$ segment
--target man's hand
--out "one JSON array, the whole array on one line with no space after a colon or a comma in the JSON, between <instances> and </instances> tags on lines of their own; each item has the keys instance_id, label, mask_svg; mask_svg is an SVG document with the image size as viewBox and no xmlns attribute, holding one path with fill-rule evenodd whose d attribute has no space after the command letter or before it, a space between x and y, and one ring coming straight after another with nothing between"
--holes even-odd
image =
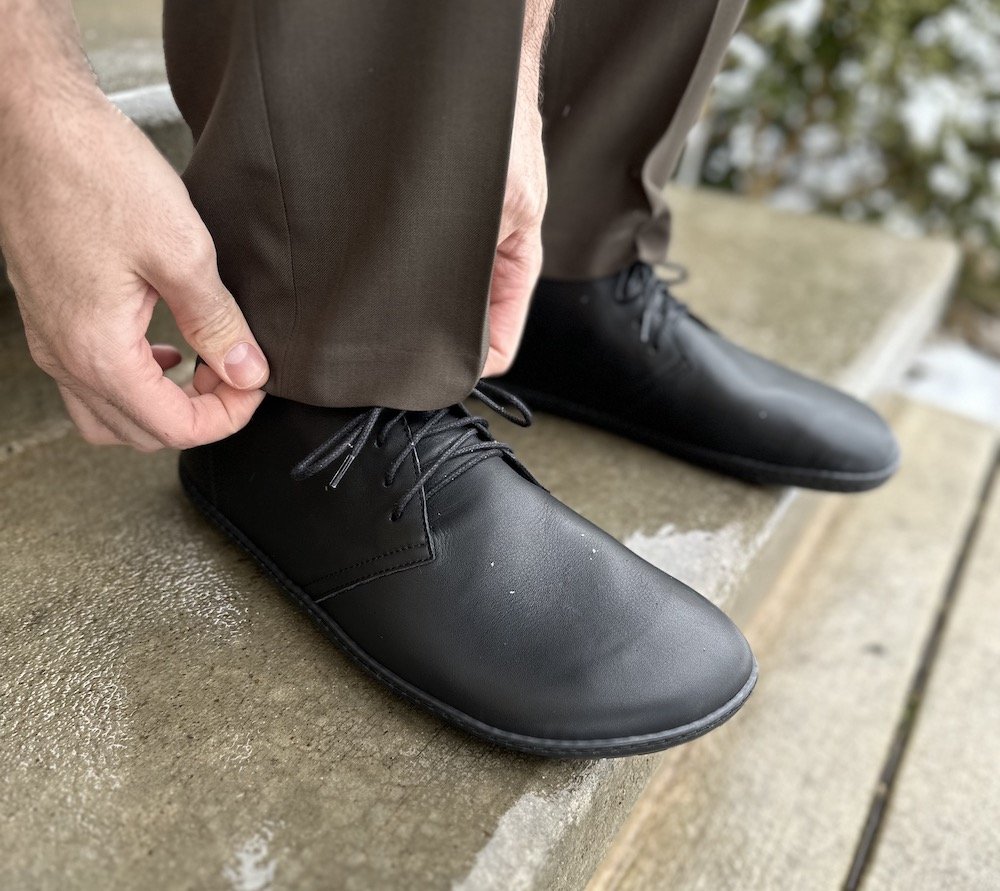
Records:
<instances>
[{"instance_id":1,"label":"man's hand","mask_svg":"<svg viewBox=\"0 0 1000 891\"><path fill-rule=\"evenodd\" d=\"M0 243L21 310L31 354L40 367L56 380L70 415L87 441L101 444L126 443L146 452L165 447L185 448L218 440L243 427L261 401L269 367L236 303L219 278L212 239L191 202L182 181L141 132L100 94L92 79L69 58L62 67L34 73L47 79L33 91L31 83L0 95ZM199 388L182 389L162 373L181 360L175 347L150 345L145 334L158 299L166 301L185 338L215 373L199 374ZM55 16L49 3L16 30L18 40L36 40L37 58L54 67L59 52L72 54L63 13L46 30L45 16ZM10 61L0 80L19 74L9 69L25 59Z\"/></svg>"},{"instance_id":2,"label":"man's hand","mask_svg":"<svg viewBox=\"0 0 1000 891\"><path fill-rule=\"evenodd\" d=\"M539 107L539 79L545 33L552 7L552 0L527 0L520 73L506 188L489 300L490 346L483 374L488 377L504 373L512 363L522 335L532 294L542 267L541 225L547 198L547 182L542 140L542 122Z\"/></svg>"}]
</instances>

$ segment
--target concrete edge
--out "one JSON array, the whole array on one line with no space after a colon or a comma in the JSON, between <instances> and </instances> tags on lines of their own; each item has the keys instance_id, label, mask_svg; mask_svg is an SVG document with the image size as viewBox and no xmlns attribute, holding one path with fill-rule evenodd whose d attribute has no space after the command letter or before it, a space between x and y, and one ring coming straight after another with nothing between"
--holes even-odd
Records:
<instances>
[{"instance_id":1,"label":"concrete edge","mask_svg":"<svg viewBox=\"0 0 1000 891\"><path fill-rule=\"evenodd\" d=\"M841 385L853 394L862 397L869 397L878 390L895 384L913 360L920 346L938 325L945 312L959 279L963 261L962 251L955 242L942 239L925 239L920 241L927 250L939 253L940 259L936 266L940 271L936 277L926 281L918 294L902 294L891 312L885 316L868 345L846 371Z\"/></svg>"},{"instance_id":2,"label":"concrete edge","mask_svg":"<svg viewBox=\"0 0 1000 891\"><path fill-rule=\"evenodd\" d=\"M142 127L181 123L182 119L180 112L174 101L169 86L165 83L108 93L108 99L137 124Z\"/></svg>"}]
</instances>

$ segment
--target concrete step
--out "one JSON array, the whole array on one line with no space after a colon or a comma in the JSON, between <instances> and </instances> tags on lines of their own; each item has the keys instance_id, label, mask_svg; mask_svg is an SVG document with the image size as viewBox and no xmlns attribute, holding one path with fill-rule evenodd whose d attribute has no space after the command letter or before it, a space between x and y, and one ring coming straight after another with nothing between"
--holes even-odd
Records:
<instances>
[{"instance_id":1,"label":"concrete step","mask_svg":"<svg viewBox=\"0 0 1000 891\"><path fill-rule=\"evenodd\" d=\"M1000 701L995 684L1000 664L1000 584L1000 479L995 472L989 494L982 508L981 521L956 580L951 607L909 745L862 888L868 891L903 888L913 891L935 891L940 888L995 889L1000 873L1000 775L997 770L1000 729Z\"/></svg>"},{"instance_id":2,"label":"concrete step","mask_svg":"<svg viewBox=\"0 0 1000 891\"><path fill-rule=\"evenodd\" d=\"M166 78L162 39L162 0L73 0L73 8L79 23L84 47L104 92L110 93L164 83Z\"/></svg>"},{"instance_id":3,"label":"concrete step","mask_svg":"<svg viewBox=\"0 0 1000 891\"><path fill-rule=\"evenodd\" d=\"M556 763L510 755L466 738L393 698L347 663L252 566L205 525L178 494L172 454L149 456L89 448L69 433L52 386L32 368L9 301L0 311L0 396L2 400L0 486L5 493L0 538L5 564L0 613L5 646L0 697L8 744L0 750L0 797L8 855L0 865L0 884L56 885L64 874L106 888L177 886L341 887L574 888L586 882L664 755L583 763ZM725 196L676 191L676 255L694 274L681 293L710 322L752 348L862 394L877 390L908 357L942 308L958 263L954 246L938 241L901 241L869 228L787 215ZM652 561L703 590L742 620L748 618L818 506L832 499L794 491L751 487L692 468L622 439L544 416L532 431L502 428L540 478L561 497Z\"/></svg>"},{"instance_id":4,"label":"concrete step","mask_svg":"<svg viewBox=\"0 0 1000 891\"><path fill-rule=\"evenodd\" d=\"M836 889L843 888L870 839L869 813L874 796L886 794L884 766L895 749L898 728L911 712L910 686L927 659L927 642L947 598L958 561L975 522L994 466L999 431L917 403L896 401L891 412L906 458L898 476L881 490L857 499L830 499L747 630L761 664L761 679L748 713L694 746L667 755L590 884L590 891L665 889ZM869 888L992 887L980 881L997 870L995 749L982 743L1000 730L1000 714L987 690L996 666L996 592L985 585L997 573L996 496L989 523L980 536L967 598L960 592L959 611L941 661L931 669L940 680L921 712L918 734L883 832ZM970 814L964 808L974 801L982 806Z\"/></svg>"}]
</instances>

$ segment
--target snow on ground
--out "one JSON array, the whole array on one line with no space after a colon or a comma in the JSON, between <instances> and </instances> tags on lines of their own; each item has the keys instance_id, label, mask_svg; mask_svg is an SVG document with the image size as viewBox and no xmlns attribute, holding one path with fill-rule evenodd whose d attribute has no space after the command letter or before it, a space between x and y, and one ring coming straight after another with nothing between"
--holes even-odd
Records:
<instances>
[{"instance_id":1,"label":"snow on ground","mask_svg":"<svg viewBox=\"0 0 1000 891\"><path fill-rule=\"evenodd\" d=\"M942 407L951 411L1000 428L1000 362L976 350L963 341L943 334L925 345L898 387L906 396Z\"/></svg>"}]
</instances>

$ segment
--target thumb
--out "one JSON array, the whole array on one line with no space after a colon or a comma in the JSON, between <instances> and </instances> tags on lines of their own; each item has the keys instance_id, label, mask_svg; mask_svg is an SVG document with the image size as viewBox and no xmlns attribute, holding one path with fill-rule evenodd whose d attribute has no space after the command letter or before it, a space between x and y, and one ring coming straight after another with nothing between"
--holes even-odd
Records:
<instances>
[{"instance_id":1,"label":"thumb","mask_svg":"<svg viewBox=\"0 0 1000 891\"><path fill-rule=\"evenodd\" d=\"M236 389L258 389L266 383L269 375L268 364L236 301L220 279L213 248L198 263L190 263L183 271L175 269L151 282L170 309L184 338L221 379Z\"/></svg>"}]
</instances>

